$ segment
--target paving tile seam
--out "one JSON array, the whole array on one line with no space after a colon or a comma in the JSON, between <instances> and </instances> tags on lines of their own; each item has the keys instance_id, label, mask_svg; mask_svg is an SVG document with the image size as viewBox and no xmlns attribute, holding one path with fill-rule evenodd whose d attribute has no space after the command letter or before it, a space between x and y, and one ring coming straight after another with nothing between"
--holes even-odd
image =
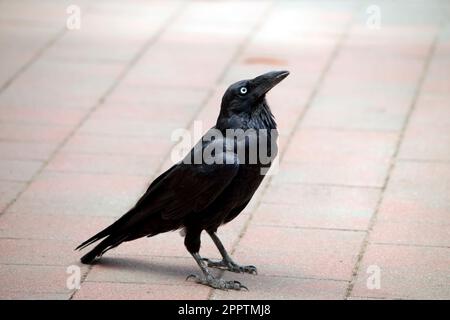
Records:
<instances>
[{"instance_id":1,"label":"paving tile seam","mask_svg":"<svg viewBox=\"0 0 450 320\"><path fill-rule=\"evenodd\" d=\"M339 127L329 126L312 125L308 125L304 127L299 131L306 130L315 130L319 129L324 131L341 132L357 132L372 133L370 132L377 133L388 133L395 134L400 132L400 130L386 129L364 128Z\"/></svg>"},{"instance_id":2,"label":"paving tile seam","mask_svg":"<svg viewBox=\"0 0 450 320\"><path fill-rule=\"evenodd\" d=\"M87 266L86 270L83 271L81 277L79 284L79 288L78 289L74 289L73 291L68 298L68 300L72 300L79 290L81 290L81 287L82 285L86 280L91 270L93 269L94 265L92 264Z\"/></svg>"},{"instance_id":3,"label":"paving tile seam","mask_svg":"<svg viewBox=\"0 0 450 320\"><path fill-rule=\"evenodd\" d=\"M369 222L368 231L363 241L356 260L352 273L352 279L346 291L345 299L351 296L351 294L355 285L365 252L370 242L370 235L377 221L377 216L386 192L387 187L389 183L392 172L396 164L399 152L408 124L413 113L419 97L427 74L439 40L440 33L443 29L441 21L438 29L435 33L429 47L427 55L422 67L419 78L417 81L415 92L414 91L410 106L403 122L402 129L399 134L394 152L391 158L390 164L386 174L383 186L374 212Z\"/></svg>"},{"instance_id":4,"label":"paving tile seam","mask_svg":"<svg viewBox=\"0 0 450 320\"><path fill-rule=\"evenodd\" d=\"M373 242L369 241L369 244L375 245L388 246L393 246L408 247L427 248L435 248L446 249L450 249L450 246L440 245L434 245L418 244L404 243L384 242Z\"/></svg>"},{"instance_id":5,"label":"paving tile seam","mask_svg":"<svg viewBox=\"0 0 450 320\"><path fill-rule=\"evenodd\" d=\"M416 163L431 164L435 163L444 164L450 164L450 159L423 159L405 158L401 157L401 158L396 159L396 162L411 162Z\"/></svg>"},{"instance_id":6,"label":"paving tile seam","mask_svg":"<svg viewBox=\"0 0 450 320\"><path fill-rule=\"evenodd\" d=\"M67 295L71 292L63 291L58 291L60 290L52 291L38 291L31 289L33 290L28 290L27 289L26 294L50 294L48 295L55 294ZM18 290L2 289L2 293L10 293L23 294L24 292L24 290ZM22 299L17 299L20 300ZM16 300L15 298L14 300Z\"/></svg>"},{"instance_id":7,"label":"paving tile seam","mask_svg":"<svg viewBox=\"0 0 450 320\"><path fill-rule=\"evenodd\" d=\"M267 227L285 229L290 229L311 230L315 230L332 231L347 232L351 232L366 233L367 231L368 230L360 229L355 229L335 228L318 227L298 226L290 226L271 224L256 223L253 225L261 227Z\"/></svg>"},{"instance_id":8,"label":"paving tile seam","mask_svg":"<svg viewBox=\"0 0 450 320\"><path fill-rule=\"evenodd\" d=\"M350 295L349 300L352 300L352 298L372 299L377 300L408 300L415 299L408 297L398 297L394 296L390 297L386 296L379 297L375 296L351 296Z\"/></svg>"},{"instance_id":9,"label":"paving tile seam","mask_svg":"<svg viewBox=\"0 0 450 320\"><path fill-rule=\"evenodd\" d=\"M122 59L91 58L78 58L62 57L54 56L56 57L52 57L52 61L75 64L84 65L118 65L122 64L127 61L126 59L120 60Z\"/></svg>"},{"instance_id":10,"label":"paving tile seam","mask_svg":"<svg viewBox=\"0 0 450 320\"><path fill-rule=\"evenodd\" d=\"M65 264L50 264L32 263L22 263L4 262L0 262L0 267L3 266L22 266L41 267L67 267L67 265Z\"/></svg>"},{"instance_id":11,"label":"paving tile seam","mask_svg":"<svg viewBox=\"0 0 450 320\"><path fill-rule=\"evenodd\" d=\"M26 159L17 157L12 157L10 158L0 158L0 162L3 161L10 161L26 163L26 162L43 163L46 161L44 159L34 158L28 158ZM14 181L14 179L5 179L1 178L0 180L10 180Z\"/></svg>"},{"instance_id":12,"label":"paving tile seam","mask_svg":"<svg viewBox=\"0 0 450 320\"><path fill-rule=\"evenodd\" d=\"M40 214L32 213L24 213L12 211L8 211L10 212L4 214L4 215L13 216L11 215L20 216L31 216L38 217L42 215L43 216L56 217L78 217L83 218L88 217L97 218L101 218L113 220L121 217L123 214L122 212L117 214L118 215L102 215L94 214L96 215L78 214L68 214L64 215L52 213L44 213ZM20 182L23 183L25 182ZM47 238L50 239L52 238Z\"/></svg>"},{"instance_id":13,"label":"paving tile seam","mask_svg":"<svg viewBox=\"0 0 450 320\"><path fill-rule=\"evenodd\" d=\"M258 274L259 277L264 277L283 278L289 279L304 280L308 280L327 281L340 282L349 283L350 280L340 279L331 278L311 277L303 277L286 275L272 274Z\"/></svg>"},{"instance_id":14,"label":"paving tile seam","mask_svg":"<svg viewBox=\"0 0 450 320\"><path fill-rule=\"evenodd\" d=\"M56 241L59 243L63 242L72 243L77 241L79 240L71 240L66 238L62 239L49 238L41 237L32 238L14 237L9 237L11 236L4 237L0 235L0 240L15 240L34 241Z\"/></svg>"},{"instance_id":15,"label":"paving tile seam","mask_svg":"<svg viewBox=\"0 0 450 320\"><path fill-rule=\"evenodd\" d=\"M49 142L44 142L29 140L24 139L8 138L0 138L0 142L6 142L22 144L27 144L27 143L35 145L54 145L57 143ZM5 124L14 124L11 122L0 122L0 125ZM42 128L46 128L48 126L42 126Z\"/></svg>"},{"instance_id":16,"label":"paving tile seam","mask_svg":"<svg viewBox=\"0 0 450 320\"><path fill-rule=\"evenodd\" d=\"M276 183L272 183L271 185L272 187L276 187L281 186L279 187L288 186L313 186L324 187L339 188L360 189L377 190L381 190L382 188L383 187L375 186L362 185L342 184L325 183L303 182L293 182L287 181L289 182ZM276 202L268 200L264 200L263 203L272 203L270 204L277 203L287 204L289 203ZM289 162L284 162L287 163Z\"/></svg>"},{"instance_id":17,"label":"paving tile seam","mask_svg":"<svg viewBox=\"0 0 450 320\"><path fill-rule=\"evenodd\" d=\"M79 151L73 150L67 149L69 150L60 150L61 154L73 156L73 155L88 156L116 156L129 157L130 155L129 153L123 152L117 151L119 152L103 152L99 153L86 151ZM152 154L148 154L142 153L140 154L133 154L132 157L135 158L143 158L164 159L164 155Z\"/></svg>"},{"instance_id":18,"label":"paving tile seam","mask_svg":"<svg viewBox=\"0 0 450 320\"><path fill-rule=\"evenodd\" d=\"M319 281L329 282L348 283L350 280L335 279L329 278L307 277L300 277L288 276L272 274L258 274L257 277L276 278L291 279L296 280ZM131 281L122 281L100 280L87 280L82 283L97 283L101 284L105 283L116 284L116 283L123 284L135 284L152 285L179 286L181 285L176 282L153 282ZM187 280L182 286L196 287L199 285L195 283L189 283ZM233 273L227 273L231 275Z\"/></svg>"},{"instance_id":19,"label":"paving tile seam","mask_svg":"<svg viewBox=\"0 0 450 320\"><path fill-rule=\"evenodd\" d=\"M65 170L53 169L49 168L51 169L45 169L45 173L67 174L84 175L105 176L116 176L120 175L122 177L139 177L148 178L149 176L148 174L140 173L132 173L110 172L89 171L77 170Z\"/></svg>"},{"instance_id":20,"label":"paving tile seam","mask_svg":"<svg viewBox=\"0 0 450 320\"><path fill-rule=\"evenodd\" d=\"M45 29L50 30L54 30L54 26L51 26L42 21L32 20L27 19L29 18L11 17L2 17L1 21L2 25L3 25L7 27L16 27L20 26L33 27Z\"/></svg>"},{"instance_id":21,"label":"paving tile seam","mask_svg":"<svg viewBox=\"0 0 450 320\"><path fill-rule=\"evenodd\" d=\"M118 253L114 253L114 251L111 251L112 254L111 257L130 258L140 257L141 258L159 258L157 259L164 258L171 258L189 261L192 261L192 257L187 255L186 256L174 255L167 255L147 254L130 254Z\"/></svg>"},{"instance_id":22,"label":"paving tile seam","mask_svg":"<svg viewBox=\"0 0 450 320\"><path fill-rule=\"evenodd\" d=\"M30 126L41 127L45 129L48 128L48 124L38 123L18 122L7 120L9 121L1 120L0 121L0 125L5 125L3 124L10 125L10 124L15 125ZM54 123L56 124L52 124L51 127L56 128L66 128L71 127L68 125L60 124ZM6 140L7 141L15 141L15 138L14 140L10 138L6 139L0 138L0 141ZM18 140L18 142L28 142L23 140L22 140ZM34 141L29 141L32 142L36 142Z\"/></svg>"},{"instance_id":23,"label":"paving tile seam","mask_svg":"<svg viewBox=\"0 0 450 320\"><path fill-rule=\"evenodd\" d=\"M28 180L19 180L13 179L1 178L0 181L1 182L18 183L27 185L26 184L30 181ZM6 208L10 206L13 203L8 203L7 205L6 203L5 209L2 211L6 211ZM12 202L16 199L13 199L9 202ZM2 214L4 213L0 213L0 217ZM15 160L10 160L13 161L17 161ZM39 161L35 161L36 162L38 162ZM34 161L33 159L33 163Z\"/></svg>"},{"instance_id":24,"label":"paving tile seam","mask_svg":"<svg viewBox=\"0 0 450 320\"><path fill-rule=\"evenodd\" d=\"M298 131L301 123L315 98L324 79L326 74L331 67L339 51L342 44L348 35L348 32L353 22L356 6L352 12L352 17L342 29L343 29L335 43L334 47L326 61L320 75L314 84L312 92L309 95L304 104L305 106L297 118L294 126L286 136L288 142L284 147L280 155L278 156L281 164L284 157L293 139L292 138L296 131ZM260 204L259 202L271 184L272 178L270 176L261 187L262 189L258 197L256 205L245 222L240 235L231 249L229 253L233 254L237 248L240 242L251 223L254 211L258 208ZM215 289L212 289L208 298L208 300L215 299Z\"/></svg>"},{"instance_id":25,"label":"paving tile seam","mask_svg":"<svg viewBox=\"0 0 450 320\"><path fill-rule=\"evenodd\" d=\"M37 51L32 57L13 74L0 88L0 94L8 88L14 81L34 64L34 62L40 58L48 48L52 47L55 43L65 35L67 31L66 27L65 27L59 31L56 35L48 41L39 49Z\"/></svg>"},{"instance_id":26,"label":"paving tile seam","mask_svg":"<svg viewBox=\"0 0 450 320\"><path fill-rule=\"evenodd\" d=\"M53 122L42 122L38 123L31 121L27 121L27 119L20 119L22 120L12 119L14 120L0 121L0 124L10 124L14 125L31 126L41 126L44 128L52 127L59 128L68 128L72 127L72 125L62 124L56 124ZM88 108L66 108L67 110L74 111L78 111L83 112L88 110ZM22 107L25 109L30 109L32 110L34 108L26 107ZM52 109L57 109L53 107L52 107L48 107Z\"/></svg>"}]
</instances>

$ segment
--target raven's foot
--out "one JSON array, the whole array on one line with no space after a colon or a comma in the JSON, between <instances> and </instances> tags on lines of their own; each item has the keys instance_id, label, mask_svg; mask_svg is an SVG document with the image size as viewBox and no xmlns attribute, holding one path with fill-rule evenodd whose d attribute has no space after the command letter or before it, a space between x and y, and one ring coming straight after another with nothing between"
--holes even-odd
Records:
<instances>
[{"instance_id":1,"label":"raven's foot","mask_svg":"<svg viewBox=\"0 0 450 320\"><path fill-rule=\"evenodd\" d=\"M242 273L257 274L257 269L255 266L251 265L245 266L241 266L237 264L232 261L227 261L223 259L221 260L211 260L207 258L203 258L202 260L206 262L208 267L216 268L224 270L226 270L237 273Z\"/></svg>"},{"instance_id":2,"label":"raven's foot","mask_svg":"<svg viewBox=\"0 0 450 320\"><path fill-rule=\"evenodd\" d=\"M231 281L227 281L219 278L216 278L211 275L206 276L202 277L199 276L194 274L190 274L186 279L186 281L193 279L197 283L210 286L211 287L217 289L226 290L230 289L235 290L239 290L237 291L244 289L248 291L248 288L240 283L240 282L232 280Z\"/></svg>"}]
</instances>

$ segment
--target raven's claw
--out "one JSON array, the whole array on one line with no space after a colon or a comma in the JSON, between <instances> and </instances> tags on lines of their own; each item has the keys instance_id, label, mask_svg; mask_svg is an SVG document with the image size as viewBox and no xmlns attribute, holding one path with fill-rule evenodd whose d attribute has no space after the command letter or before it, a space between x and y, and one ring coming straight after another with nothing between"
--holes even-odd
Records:
<instances>
[{"instance_id":1,"label":"raven's claw","mask_svg":"<svg viewBox=\"0 0 450 320\"><path fill-rule=\"evenodd\" d=\"M217 289L226 290L230 289L235 290L239 290L237 291L244 289L248 291L248 288L240 283L239 281L231 280L232 281L227 281L222 279L216 278L210 275L203 277L194 274L190 274L186 279L186 281L187 281L193 278L196 283L207 285L213 288Z\"/></svg>"},{"instance_id":2,"label":"raven's claw","mask_svg":"<svg viewBox=\"0 0 450 320\"><path fill-rule=\"evenodd\" d=\"M202 260L206 262L208 267L216 268L224 270L226 270L237 273L247 273L256 275L257 273L257 269L254 265L241 266L231 261L221 260L211 260L207 258L202 258Z\"/></svg>"}]
</instances>

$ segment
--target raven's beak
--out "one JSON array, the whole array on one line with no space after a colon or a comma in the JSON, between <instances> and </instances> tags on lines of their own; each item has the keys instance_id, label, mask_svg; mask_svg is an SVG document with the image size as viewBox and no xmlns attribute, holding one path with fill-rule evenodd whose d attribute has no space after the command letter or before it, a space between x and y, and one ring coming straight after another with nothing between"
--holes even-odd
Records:
<instances>
[{"instance_id":1,"label":"raven's beak","mask_svg":"<svg viewBox=\"0 0 450 320\"><path fill-rule=\"evenodd\" d=\"M259 76L251 80L252 84L256 87L252 90L257 98L259 98L263 96L270 90L290 74L288 71L272 71Z\"/></svg>"}]
</instances>

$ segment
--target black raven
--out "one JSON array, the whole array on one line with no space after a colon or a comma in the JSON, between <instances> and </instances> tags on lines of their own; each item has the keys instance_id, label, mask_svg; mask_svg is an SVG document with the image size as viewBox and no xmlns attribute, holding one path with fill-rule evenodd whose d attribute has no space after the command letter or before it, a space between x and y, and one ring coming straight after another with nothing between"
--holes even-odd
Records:
<instances>
[{"instance_id":1,"label":"black raven","mask_svg":"<svg viewBox=\"0 0 450 320\"><path fill-rule=\"evenodd\" d=\"M276 140L277 134L275 121L265 97L267 92L289 75L289 71L276 71L263 74L253 79L236 82L227 89L222 99L220 112L215 126L208 131L183 160L174 165L152 182L145 193L130 210L110 226L79 245L76 249L81 249L99 240L103 239L94 249L81 258L82 263L89 264L108 250L117 246L123 242L184 228L185 239L184 244L202 270L203 276L190 275L196 282L220 289L234 289L239 290L246 287L237 281L227 281L214 277L207 268L214 267L236 272L256 273L256 266L239 266L230 257L216 234L218 227L234 219L246 206L263 180L265 171L269 168L277 154ZM200 257L200 236L203 230L209 234L223 257L221 261L214 261ZM265 152L265 160L261 157Z\"/></svg>"}]
</instances>

